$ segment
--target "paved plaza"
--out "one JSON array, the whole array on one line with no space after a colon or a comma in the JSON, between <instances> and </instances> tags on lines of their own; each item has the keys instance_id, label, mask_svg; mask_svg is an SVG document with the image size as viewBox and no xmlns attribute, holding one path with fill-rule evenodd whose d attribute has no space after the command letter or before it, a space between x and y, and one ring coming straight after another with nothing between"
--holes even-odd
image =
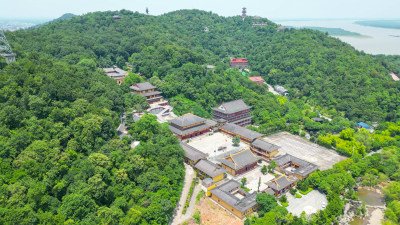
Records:
<instances>
[{"instance_id":1,"label":"paved plaza","mask_svg":"<svg viewBox=\"0 0 400 225\"><path fill-rule=\"evenodd\" d=\"M221 158L225 155L229 155L229 153L235 153L241 150L245 149L249 147L246 143L240 142L238 147L233 146L232 137L229 136L221 132L216 132L210 135L209 133L191 139L188 144L189 145L209 155L210 160L214 160L220 158ZM224 149L217 150L222 147Z\"/></svg>"},{"instance_id":2,"label":"paved plaza","mask_svg":"<svg viewBox=\"0 0 400 225\"><path fill-rule=\"evenodd\" d=\"M279 155L283 155L286 153L309 162L318 165L320 170L324 170L329 169L336 163L346 159L346 157L340 155L335 151L318 145L308 141L298 136L291 134L287 132L279 132L281 133L274 134L264 138L264 140L279 146L281 147L279 150Z\"/></svg>"},{"instance_id":3,"label":"paved plaza","mask_svg":"<svg viewBox=\"0 0 400 225\"><path fill-rule=\"evenodd\" d=\"M315 213L319 210L323 210L322 204L324 203L327 204L327 200L326 196L318 191L314 190L305 195L303 195L302 198L296 198L290 194L291 193L286 194L289 204L288 208L286 209L294 215L299 216L300 216L303 211L308 215Z\"/></svg>"},{"instance_id":4,"label":"paved plaza","mask_svg":"<svg viewBox=\"0 0 400 225\"><path fill-rule=\"evenodd\" d=\"M258 191L258 186L259 180L261 177L260 192L268 187L265 183L275 178L276 177L271 174L267 173L265 175L261 173L261 171L262 165L266 164L267 165L264 161L263 163L258 165L257 167L252 170L233 178L234 179L240 182L243 177L246 177L247 181L245 185L245 187L249 188L250 192L257 191Z\"/></svg>"}]
</instances>

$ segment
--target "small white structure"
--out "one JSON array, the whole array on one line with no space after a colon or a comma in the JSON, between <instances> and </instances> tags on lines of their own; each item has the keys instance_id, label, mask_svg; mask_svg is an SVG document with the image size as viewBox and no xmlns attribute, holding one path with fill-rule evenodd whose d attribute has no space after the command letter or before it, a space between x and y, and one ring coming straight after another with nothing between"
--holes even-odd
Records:
<instances>
[{"instance_id":1,"label":"small white structure","mask_svg":"<svg viewBox=\"0 0 400 225\"><path fill-rule=\"evenodd\" d=\"M286 28L285 26L281 26L277 28L278 33L279 31L283 31L287 29Z\"/></svg>"},{"instance_id":2,"label":"small white structure","mask_svg":"<svg viewBox=\"0 0 400 225\"><path fill-rule=\"evenodd\" d=\"M216 68L212 65L208 65L206 66L207 70L213 70Z\"/></svg>"},{"instance_id":3,"label":"small white structure","mask_svg":"<svg viewBox=\"0 0 400 225\"><path fill-rule=\"evenodd\" d=\"M1 56L5 57L5 60L7 64L12 63L10 62L15 62L16 60L16 54L12 53L10 54L0 54Z\"/></svg>"},{"instance_id":4,"label":"small white structure","mask_svg":"<svg viewBox=\"0 0 400 225\"><path fill-rule=\"evenodd\" d=\"M276 92L277 92L281 95L284 96L288 96L289 94L287 89L286 89L282 86L276 85L274 88Z\"/></svg>"},{"instance_id":5,"label":"small white structure","mask_svg":"<svg viewBox=\"0 0 400 225\"><path fill-rule=\"evenodd\" d=\"M131 144L131 149L135 149L139 144L140 146L140 141L132 141Z\"/></svg>"}]
</instances>

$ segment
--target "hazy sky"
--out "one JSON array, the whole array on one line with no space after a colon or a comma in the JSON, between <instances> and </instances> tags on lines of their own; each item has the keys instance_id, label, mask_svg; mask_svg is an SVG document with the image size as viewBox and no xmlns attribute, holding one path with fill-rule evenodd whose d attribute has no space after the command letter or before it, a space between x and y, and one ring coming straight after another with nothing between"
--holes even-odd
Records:
<instances>
[{"instance_id":1,"label":"hazy sky","mask_svg":"<svg viewBox=\"0 0 400 225\"><path fill-rule=\"evenodd\" d=\"M56 18L66 13L82 14L88 12L125 9L144 13L146 7L149 8L150 14L157 15L180 9L198 9L215 12L220 15L226 16L239 15L243 6L247 7L248 15L257 15L273 19L302 18L378 18L382 19L387 18L400 18L399 12L400 4L400 0L196 0L192 1L188 0L89 0L0 0L1 10L0 18Z\"/></svg>"}]
</instances>

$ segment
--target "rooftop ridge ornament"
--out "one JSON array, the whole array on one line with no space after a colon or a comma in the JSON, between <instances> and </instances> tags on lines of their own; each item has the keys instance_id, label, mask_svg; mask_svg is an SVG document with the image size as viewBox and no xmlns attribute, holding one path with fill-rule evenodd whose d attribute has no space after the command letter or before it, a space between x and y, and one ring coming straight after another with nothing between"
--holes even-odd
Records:
<instances>
[{"instance_id":1,"label":"rooftop ridge ornament","mask_svg":"<svg viewBox=\"0 0 400 225\"><path fill-rule=\"evenodd\" d=\"M15 62L16 60L15 58L16 54L14 54L9 43L8 42L5 36L4 31L0 29L0 55L4 57L5 57L6 63L8 64L12 62Z\"/></svg>"}]
</instances>

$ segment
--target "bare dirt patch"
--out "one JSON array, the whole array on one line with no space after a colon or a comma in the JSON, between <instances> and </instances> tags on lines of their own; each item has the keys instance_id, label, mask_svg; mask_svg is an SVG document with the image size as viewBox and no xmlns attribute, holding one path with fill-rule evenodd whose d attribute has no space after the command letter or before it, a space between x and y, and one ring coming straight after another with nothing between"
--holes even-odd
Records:
<instances>
[{"instance_id":1,"label":"bare dirt patch","mask_svg":"<svg viewBox=\"0 0 400 225\"><path fill-rule=\"evenodd\" d=\"M201 199L195 209L196 212L196 210L200 210L201 222L201 224L208 225L214 225L218 224L225 225L243 225L243 221L234 216L225 210L210 199L210 198L206 197L206 198ZM189 225L192 225L196 224L196 221L191 219L192 220L187 221Z\"/></svg>"},{"instance_id":2,"label":"bare dirt patch","mask_svg":"<svg viewBox=\"0 0 400 225\"><path fill-rule=\"evenodd\" d=\"M265 137L264 140L277 145L281 147L279 150L279 155L283 155L286 153L292 155L296 157L315 164L319 166L319 169L324 170L332 168L333 165L348 158L340 155L335 151L321 146L308 141L298 136L291 134L287 132L281 132L276 134Z\"/></svg>"}]
</instances>

